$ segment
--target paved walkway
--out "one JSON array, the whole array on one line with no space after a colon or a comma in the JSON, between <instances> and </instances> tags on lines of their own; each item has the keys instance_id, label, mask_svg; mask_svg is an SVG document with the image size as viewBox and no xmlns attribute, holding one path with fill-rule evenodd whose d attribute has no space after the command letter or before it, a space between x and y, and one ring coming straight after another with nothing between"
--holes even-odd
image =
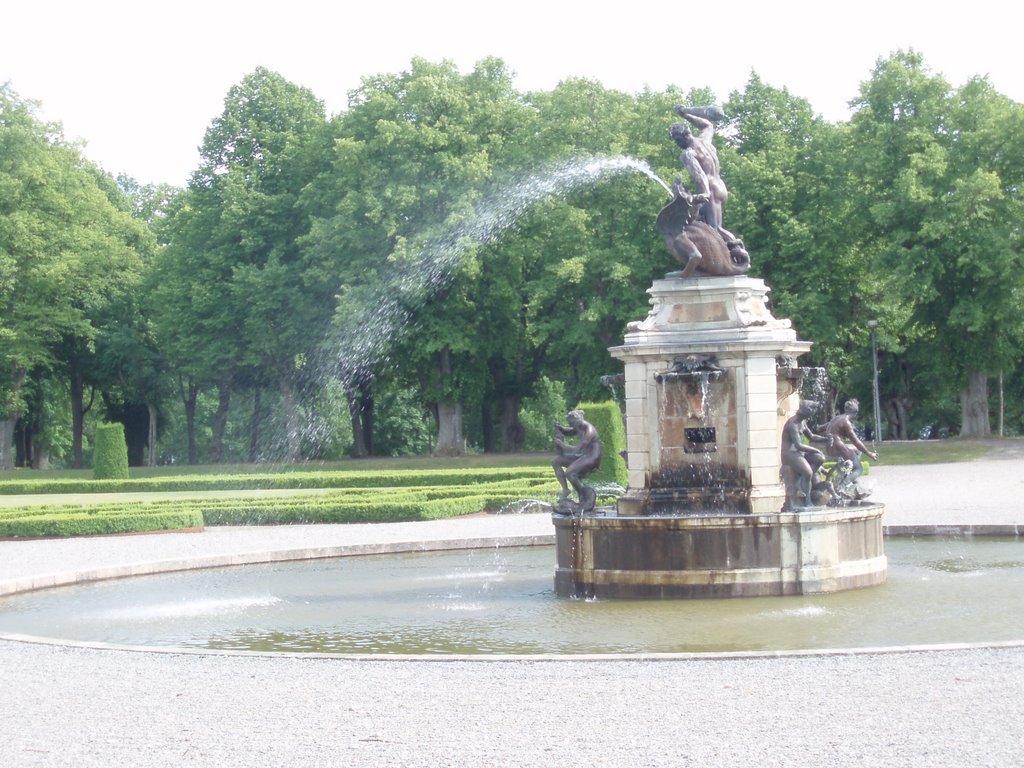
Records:
<instances>
[{"instance_id":1,"label":"paved walkway","mask_svg":"<svg viewBox=\"0 0 1024 768\"><path fill-rule=\"evenodd\" d=\"M828 766L1019 766L1024 752L1024 646L871 653L537 661L329 659L117 650L0 640L0 766L469 766ZM372 551L479 544L495 537L527 542L552 535L548 515L487 515L448 521L382 525L219 528L200 533L0 543L0 592L92 575L122 575L181 563L208 564L324 554L353 545ZM874 497L887 504L886 524L925 530L948 526L1024 526L1024 450L1012 442L980 462L919 467L873 467Z\"/></svg>"}]
</instances>

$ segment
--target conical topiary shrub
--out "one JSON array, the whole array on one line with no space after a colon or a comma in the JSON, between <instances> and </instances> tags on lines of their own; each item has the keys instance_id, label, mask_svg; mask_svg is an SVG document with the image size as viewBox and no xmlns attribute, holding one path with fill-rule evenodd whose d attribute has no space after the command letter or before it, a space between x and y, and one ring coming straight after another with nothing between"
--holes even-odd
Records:
<instances>
[{"instance_id":1,"label":"conical topiary shrub","mask_svg":"<svg viewBox=\"0 0 1024 768\"><path fill-rule=\"evenodd\" d=\"M102 423L97 425L94 446L93 479L125 479L129 478L127 449L123 423Z\"/></svg>"}]
</instances>

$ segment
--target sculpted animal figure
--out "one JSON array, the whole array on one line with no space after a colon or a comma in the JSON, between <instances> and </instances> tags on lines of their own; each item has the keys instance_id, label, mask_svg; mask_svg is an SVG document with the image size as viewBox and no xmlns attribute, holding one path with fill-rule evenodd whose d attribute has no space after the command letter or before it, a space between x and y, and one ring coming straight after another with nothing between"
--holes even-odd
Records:
<instances>
[{"instance_id":1,"label":"sculpted animal figure","mask_svg":"<svg viewBox=\"0 0 1024 768\"><path fill-rule=\"evenodd\" d=\"M720 228L714 228L700 219L699 212L706 201L703 194L689 195L683 186L681 179L676 179L673 186L673 198L659 213L656 220L656 227L663 236L669 251L684 268L678 275L685 278L693 276L727 276L745 274L750 268L750 258L741 241L737 239L726 240L720 232Z\"/></svg>"}]
</instances>

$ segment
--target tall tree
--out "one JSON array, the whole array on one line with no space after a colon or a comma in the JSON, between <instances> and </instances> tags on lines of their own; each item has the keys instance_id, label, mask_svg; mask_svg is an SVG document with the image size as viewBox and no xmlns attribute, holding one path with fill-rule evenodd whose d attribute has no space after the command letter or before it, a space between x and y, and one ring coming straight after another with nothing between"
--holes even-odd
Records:
<instances>
[{"instance_id":1,"label":"tall tree","mask_svg":"<svg viewBox=\"0 0 1024 768\"><path fill-rule=\"evenodd\" d=\"M878 62L871 79L862 86L852 123L852 137L858 150L855 171L863 189L860 218L864 225L862 247L876 259L879 273L891 275L901 303L912 310L901 327L908 347L900 368L912 368L915 360L940 359L943 365L920 365L902 378L938 391L953 381L961 394L961 435L989 435L987 375L1012 361L1021 336L1018 305L1022 286L1022 259L1019 229L1022 119L1021 108L993 90L986 80L974 80L955 90L942 77L931 73L918 53L900 52ZM906 408L891 411L890 428L899 437L908 437Z\"/></svg>"},{"instance_id":2,"label":"tall tree","mask_svg":"<svg viewBox=\"0 0 1024 768\"><path fill-rule=\"evenodd\" d=\"M483 184L519 150L517 139L530 113L512 87L510 74L499 60L487 59L463 77L450 62L432 63L416 58L407 72L366 78L351 97L348 111L335 120L333 154L319 203L321 214L309 242L309 251L326 260L333 255L346 284L340 296L338 334L332 354L349 394L357 452L371 449L365 427L372 382L396 344L402 345L405 374L430 403L438 423L437 451L451 453L463 450L466 401L479 401L487 368L478 358L481 351L468 322L478 310L471 285L479 271L477 244L488 236L481 218L489 213L478 209Z\"/></svg>"},{"instance_id":3,"label":"tall tree","mask_svg":"<svg viewBox=\"0 0 1024 768\"><path fill-rule=\"evenodd\" d=\"M16 419L23 413L22 387L30 375L44 375L62 363L76 394L82 361L90 357L97 330L96 322L108 302L130 289L139 276L140 251L146 244L145 228L119 206L114 181L83 159L78 149L64 142L58 126L44 124L35 115L35 104L21 99L6 84L0 92L0 319L0 468L11 466L10 441ZM76 430L76 464L81 462L81 429Z\"/></svg>"},{"instance_id":4,"label":"tall tree","mask_svg":"<svg viewBox=\"0 0 1024 768\"><path fill-rule=\"evenodd\" d=\"M860 394L869 378L869 321L884 315L896 324L896 309L886 307L891 298L885 282L876 275L859 242L861 231L855 206L860 191L849 159L857 150L850 142L846 125L833 125L814 115L809 102L767 84L754 72L742 92L733 93L725 107L731 121L723 135L721 153L723 169L731 194L726 216L728 229L744 239L752 261L751 274L763 278L772 289L772 302L777 315L792 319L802 337L815 343L803 364L825 366L828 370L833 388L820 396Z\"/></svg>"},{"instance_id":5,"label":"tall tree","mask_svg":"<svg viewBox=\"0 0 1024 768\"><path fill-rule=\"evenodd\" d=\"M196 347L198 366L187 375L215 376L220 395L217 431L222 436L232 385L246 367L259 366L274 376L285 409L286 453L289 460L300 459L302 431L299 400L304 358L310 353L329 316L334 286L324 281L318 265L305 261L297 242L308 230L309 219L300 203L300 195L313 176L317 144L326 139L323 106L310 92L260 67L228 91L222 114L211 123L201 148L201 165L190 181L187 193L175 211L176 224L161 268L179 279L169 290L179 292L174 304L192 304L193 325L177 335L184 345L190 337ZM212 459L219 459L215 441Z\"/></svg>"}]
</instances>

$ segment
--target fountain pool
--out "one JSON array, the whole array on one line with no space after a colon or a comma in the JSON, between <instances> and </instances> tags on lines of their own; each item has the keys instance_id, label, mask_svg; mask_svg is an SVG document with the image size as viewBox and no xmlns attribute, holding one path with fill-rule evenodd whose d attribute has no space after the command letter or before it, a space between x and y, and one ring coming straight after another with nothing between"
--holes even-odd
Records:
<instances>
[{"instance_id":1,"label":"fountain pool","mask_svg":"<svg viewBox=\"0 0 1024 768\"><path fill-rule=\"evenodd\" d=\"M404 654L575 654L764 651L1012 641L1024 639L1024 547L1016 538L889 538L889 579L880 586L826 595L692 600L569 600L557 598L551 586L551 547L539 547L355 557L190 571L103 582L22 594L0 600L0 633L128 645L271 652Z\"/></svg>"}]
</instances>

